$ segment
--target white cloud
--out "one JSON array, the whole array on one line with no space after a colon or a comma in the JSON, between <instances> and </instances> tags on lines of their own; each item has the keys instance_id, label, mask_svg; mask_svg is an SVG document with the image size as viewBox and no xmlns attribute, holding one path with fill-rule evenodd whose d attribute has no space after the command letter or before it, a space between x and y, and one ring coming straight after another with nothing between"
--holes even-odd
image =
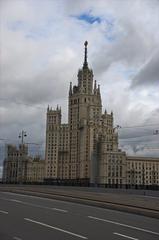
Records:
<instances>
[{"instance_id":1,"label":"white cloud","mask_svg":"<svg viewBox=\"0 0 159 240\"><path fill-rule=\"evenodd\" d=\"M132 85L132 87L136 87L138 86L142 87L146 85L151 86L158 87L159 89L159 70L158 66L159 62L159 50L158 50L143 67L135 77L133 80Z\"/></svg>"}]
</instances>

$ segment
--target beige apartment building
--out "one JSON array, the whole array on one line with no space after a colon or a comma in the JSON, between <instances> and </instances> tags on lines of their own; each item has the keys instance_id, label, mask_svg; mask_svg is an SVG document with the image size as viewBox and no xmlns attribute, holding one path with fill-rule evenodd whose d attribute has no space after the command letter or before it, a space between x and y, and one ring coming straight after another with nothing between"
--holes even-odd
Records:
<instances>
[{"instance_id":1,"label":"beige apartment building","mask_svg":"<svg viewBox=\"0 0 159 240\"><path fill-rule=\"evenodd\" d=\"M19 146L19 150L15 145L8 144L6 147L6 157L3 164L3 182L10 183L19 183L26 182L27 178L27 163L29 158L28 155L28 146L24 144L20 144Z\"/></svg>"},{"instance_id":2,"label":"beige apartment building","mask_svg":"<svg viewBox=\"0 0 159 240\"><path fill-rule=\"evenodd\" d=\"M135 185L159 185L159 158L146 157L134 156L127 156L126 161L126 182L127 184L132 186Z\"/></svg>"},{"instance_id":3,"label":"beige apartment building","mask_svg":"<svg viewBox=\"0 0 159 240\"><path fill-rule=\"evenodd\" d=\"M28 156L28 146L25 144L20 144L18 149L15 145L8 144L6 147L6 157L3 164L3 176L2 181L5 183L24 183L39 182L43 182L44 177L45 165L45 161L40 159L39 157L31 158L33 157Z\"/></svg>"},{"instance_id":4,"label":"beige apartment building","mask_svg":"<svg viewBox=\"0 0 159 240\"><path fill-rule=\"evenodd\" d=\"M27 180L25 180L29 183L42 183L44 179L45 167L45 161L40 159L39 157L32 158L30 158L27 163Z\"/></svg>"},{"instance_id":5,"label":"beige apartment building","mask_svg":"<svg viewBox=\"0 0 159 240\"><path fill-rule=\"evenodd\" d=\"M127 184L126 180L126 156L125 152L115 152L111 151L113 152L107 152L103 153L102 161L99 162L99 169L100 167L99 174L99 178L97 182L100 184L104 184L109 186L112 185L122 185L120 186Z\"/></svg>"},{"instance_id":6,"label":"beige apartment building","mask_svg":"<svg viewBox=\"0 0 159 240\"><path fill-rule=\"evenodd\" d=\"M68 124L61 124L61 109L57 108L59 107L57 106L56 110L51 110L53 109L48 107L47 112L46 134L46 149L45 158L46 162L45 171L45 177L49 179L59 179L57 178L64 179L69 179L69 131Z\"/></svg>"}]
</instances>

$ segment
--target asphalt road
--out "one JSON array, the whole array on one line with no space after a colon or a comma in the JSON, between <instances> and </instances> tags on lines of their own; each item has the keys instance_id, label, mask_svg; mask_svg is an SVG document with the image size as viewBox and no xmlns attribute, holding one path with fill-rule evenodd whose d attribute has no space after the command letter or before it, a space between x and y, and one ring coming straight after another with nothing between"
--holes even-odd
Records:
<instances>
[{"instance_id":1,"label":"asphalt road","mask_svg":"<svg viewBox=\"0 0 159 240\"><path fill-rule=\"evenodd\" d=\"M71 240L75 239L106 240L128 239L137 240L159 240L159 220L152 218L110 210L79 204L54 200L45 199L37 197L27 196L11 193L0 192L0 240Z\"/></svg>"}]
</instances>

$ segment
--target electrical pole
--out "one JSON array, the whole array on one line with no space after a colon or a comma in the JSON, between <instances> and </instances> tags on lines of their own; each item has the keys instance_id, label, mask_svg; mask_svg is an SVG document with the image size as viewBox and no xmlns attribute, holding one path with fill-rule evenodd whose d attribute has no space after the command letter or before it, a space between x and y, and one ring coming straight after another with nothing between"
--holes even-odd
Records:
<instances>
[{"instance_id":1,"label":"electrical pole","mask_svg":"<svg viewBox=\"0 0 159 240\"><path fill-rule=\"evenodd\" d=\"M123 128L119 125L115 125L117 126L113 128L114 132L117 128L117 130Z\"/></svg>"},{"instance_id":2,"label":"electrical pole","mask_svg":"<svg viewBox=\"0 0 159 240\"><path fill-rule=\"evenodd\" d=\"M158 135L159 134L159 130L155 129L157 130L154 130L153 135Z\"/></svg>"},{"instance_id":3,"label":"electrical pole","mask_svg":"<svg viewBox=\"0 0 159 240\"><path fill-rule=\"evenodd\" d=\"M18 167L17 171L18 183L22 183L23 181L24 176L22 175L24 174L23 171L23 167L25 172L26 172L26 164L25 159L26 155L25 157L26 153L25 150L25 146L23 146L24 144L24 137L27 137L26 131L22 130L19 134L19 138L21 138L21 146L22 144L21 148L22 146L21 152L22 150L22 156L19 155L18 158Z\"/></svg>"}]
</instances>

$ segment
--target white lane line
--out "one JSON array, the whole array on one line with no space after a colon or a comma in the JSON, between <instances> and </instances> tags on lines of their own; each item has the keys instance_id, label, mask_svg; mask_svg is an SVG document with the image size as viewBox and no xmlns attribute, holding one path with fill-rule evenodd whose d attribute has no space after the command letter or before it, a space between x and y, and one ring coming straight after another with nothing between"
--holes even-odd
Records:
<instances>
[{"instance_id":1,"label":"white lane line","mask_svg":"<svg viewBox=\"0 0 159 240\"><path fill-rule=\"evenodd\" d=\"M32 196L24 194L15 193L9 192L1 192L2 194L9 195L16 195L24 197L26 196L29 197L27 196L31 197L32 197Z\"/></svg>"},{"instance_id":2,"label":"white lane line","mask_svg":"<svg viewBox=\"0 0 159 240\"><path fill-rule=\"evenodd\" d=\"M87 237L74 233L60 228L49 225L44 223L33 220L28 218L24 218L24 220L34 223L41 225L45 227L53 229L59 231L66 233L70 235L75 236L79 238L85 239L89 239Z\"/></svg>"},{"instance_id":3,"label":"white lane line","mask_svg":"<svg viewBox=\"0 0 159 240\"><path fill-rule=\"evenodd\" d=\"M22 203L22 201L15 199L2 198L0 198L0 200L9 201L17 202L18 203Z\"/></svg>"},{"instance_id":4,"label":"white lane line","mask_svg":"<svg viewBox=\"0 0 159 240\"><path fill-rule=\"evenodd\" d=\"M115 232L113 234L126 238L134 240L140 240L136 238L135 238L122 234Z\"/></svg>"},{"instance_id":5,"label":"white lane line","mask_svg":"<svg viewBox=\"0 0 159 240\"><path fill-rule=\"evenodd\" d=\"M152 234L157 235L159 236L159 233L157 232L156 232L149 230L141 228L140 228L133 226L124 224L117 222L112 221L105 219L103 219L91 216L88 216L88 218L96 220L105 222L121 226L137 230L145 232Z\"/></svg>"},{"instance_id":6,"label":"white lane line","mask_svg":"<svg viewBox=\"0 0 159 240\"><path fill-rule=\"evenodd\" d=\"M152 198L159 199L159 196L148 196L146 195L143 197L148 198ZM143 195L142 194L142 196L143 196Z\"/></svg>"},{"instance_id":7,"label":"white lane line","mask_svg":"<svg viewBox=\"0 0 159 240\"><path fill-rule=\"evenodd\" d=\"M67 212L69 211L57 208L52 208L52 210L53 210L66 213Z\"/></svg>"},{"instance_id":8,"label":"white lane line","mask_svg":"<svg viewBox=\"0 0 159 240\"><path fill-rule=\"evenodd\" d=\"M56 211L63 212L63 213L67 213L68 211L63 209L55 208L53 208L49 207L36 204L34 204L26 202L22 202L22 204L26 205L40 208L45 209Z\"/></svg>"},{"instance_id":9,"label":"white lane line","mask_svg":"<svg viewBox=\"0 0 159 240\"><path fill-rule=\"evenodd\" d=\"M36 204L28 203L30 202L25 202L15 199L0 198L0 199L14 202L19 203L30 206L35 207L47 209L55 211L64 212L62 213L66 213L69 211L67 210L66 210L58 208L53 208L40 205Z\"/></svg>"},{"instance_id":10,"label":"white lane line","mask_svg":"<svg viewBox=\"0 0 159 240\"><path fill-rule=\"evenodd\" d=\"M22 201L15 199L9 199L7 200L11 201L19 203L22 203Z\"/></svg>"},{"instance_id":11,"label":"white lane line","mask_svg":"<svg viewBox=\"0 0 159 240\"><path fill-rule=\"evenodd\" d=\"M16 237L13 237L14 240L23 240L21 238L14 236Z\"/></svg>"},{"instance_id":12,"label":"white lane line","mask_svg":"<svg viewBox=\"0 0 159 240\"><path fill-rule=\"evenodd\" d=\"M8 212L1 210L0 209L0 213L7 214L8 214Z\"/></svg>"},{"instance_id":13,"label":"white lane line","mask_svg":"<svg viewBox=\"0 0 159 240\"><path fill-rule=\"evenodd\" d=\"M4 192L0 192L2 193L8 195L6 194L12 195L30 198L43 200L46 201L58 203L60 203L58 202L66 204L70 206L71 205L76 206L77 203L73 203L62 200L49 199L49 198L35 196L23 194L18 193ZM101 208L96 206L97 207L92 206L88 206L78 203L78 206L80 206L92 209L96 208L97 209L101 210ZM113 213L112 212L112 211L116 212L116 210L108 209L104 209L103 207L102 211L109 212Z\"/></svg>"},{"instance_id":14,"label":"white lane line","mask_svg":"<svg viewBox=\"0 0 159 240\"><path fill-rule=\"evenodd\" d=\"M5 200L9 201L11 199L5 198L0 198L0 200L2 200L7 201Z\"/></svg>"}]
</instances>

